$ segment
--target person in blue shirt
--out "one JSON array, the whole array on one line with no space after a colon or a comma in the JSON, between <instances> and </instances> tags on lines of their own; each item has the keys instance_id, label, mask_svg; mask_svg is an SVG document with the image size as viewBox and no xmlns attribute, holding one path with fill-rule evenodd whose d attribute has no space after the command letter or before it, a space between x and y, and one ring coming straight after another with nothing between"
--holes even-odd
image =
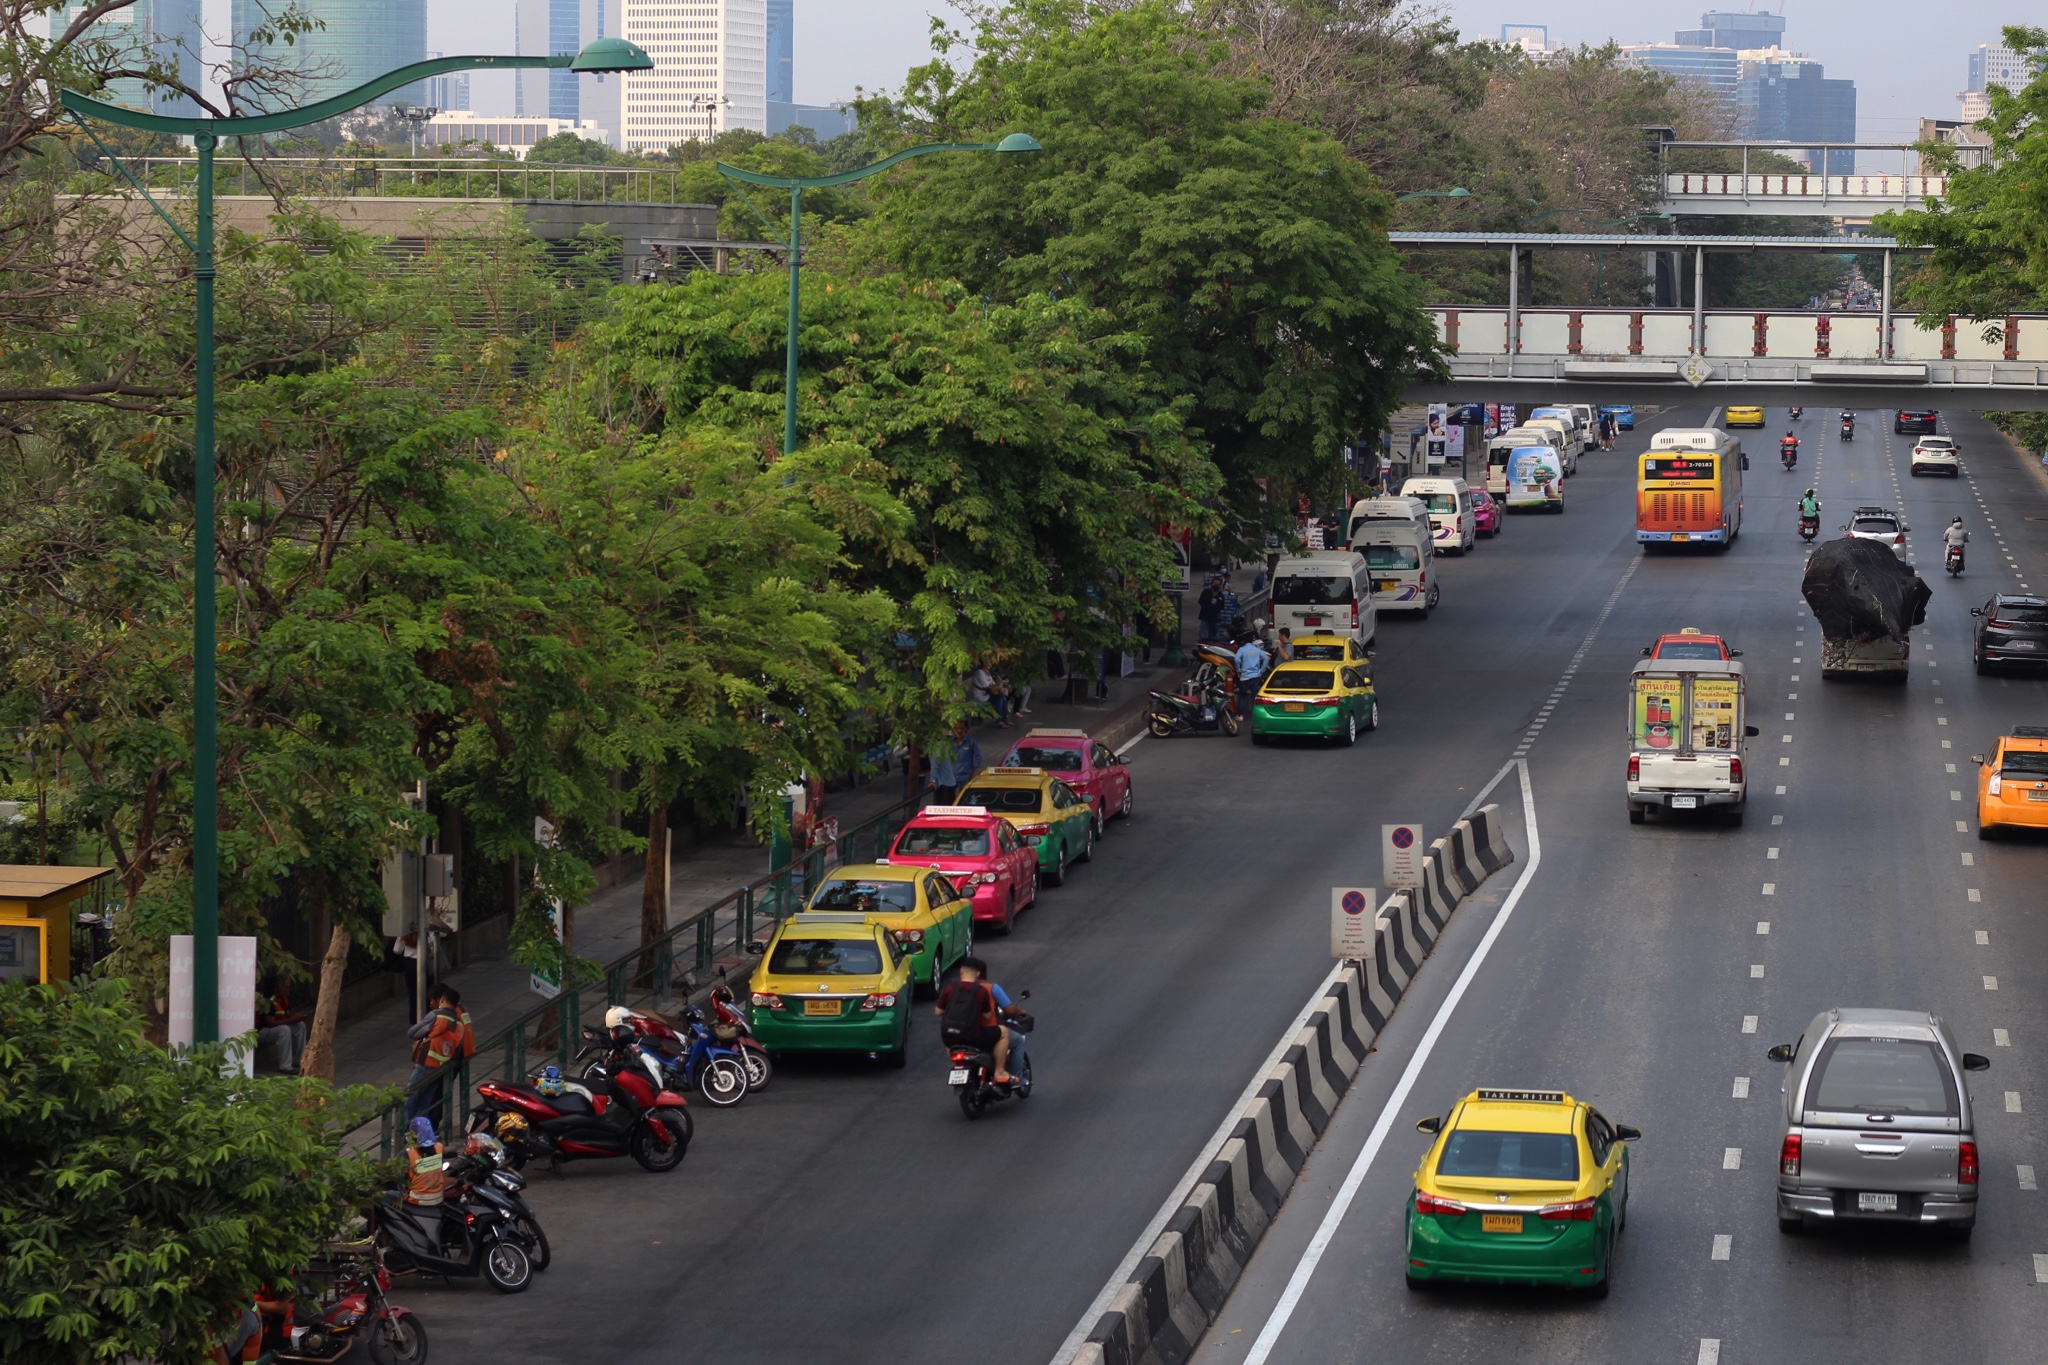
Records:
<instances>
[{"instance_id":1,"label":"person in blue shirt","mask_svg":"<svg viewBox=\"0 0 2048 1365\"><path fill-rule=\"evenodd\" d=\"M1238 673L1238 700L1240 716L1249 717L1252 700L1269 665L1268 655L1255 638L1249 638L1236 651L1235 661Z\"/></svg>"}]
</instances>

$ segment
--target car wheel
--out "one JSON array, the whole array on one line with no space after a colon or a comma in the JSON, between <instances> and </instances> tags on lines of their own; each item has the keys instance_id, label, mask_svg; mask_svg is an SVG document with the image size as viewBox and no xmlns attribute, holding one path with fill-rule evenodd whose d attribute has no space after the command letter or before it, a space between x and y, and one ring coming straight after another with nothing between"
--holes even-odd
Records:
<instances>
[{"instance_id":1,"label":"car wheel","mask_svg":"<svg viewBox=\"0 0 2048 1365\"><path fill-rule=\"evenodd\" d=\"M1787 1216L1781 1213L1777 1219L1777 1226L1781 1234L1790 1236L1802 1234L1805 1229L1805 1219L1799 1215Z\"/></svg>"},{"instance_id":2,"label":"car wheel","mask_svg":"<svg viewBox=\"0 0 2048 1365\"><path fill-rule=\"evenodd\" d=\"M1003 936L1008 936L1013 932L1016 909L1014 893L1006 906L1005 915L998 929L998 933Z\"/></svg>"},{"instance_id":3,"label":"car wheel","mask_svg":"<svg viewBox=\"0 0 2048 1365\"><path fill-rule=\"evenodd\" d=\"M1358 732L1358 724L1355 712L1347 710L1344 731L1340 738L1343 745L1350 746L1356 743Z\"/></svg>"},{"instance_id":4,"label":"car wheel","mask_svg":"<svg viewBox=\"0 0 2048 1365\"><path fill-rule=\"evenodd\" d=\"M1966 1224L1952 1225L1948 1228L1948 1236L1951 1241L1958 1243L1964 1243L1970 1240L1974 1230L1974 1221Z\"/></svg>"},{"instance_id":5,"label":"car wheel","mask_svg":"<svg viewBox=\"0 0 2048 1365\"><path fill-rule=\"evenodd\" d=\"M1134 801L1134 794L1132 786L1127 783L1120 804L1117 814L1117 818L1127 820L1131 817Z\"/></svg>"},{"instance_id":6,"label":"car wheel","mask_svg":"<svg viewBox=\"0 0 2048 1365\"><path fill-rule=\"evenodd\" d=\"M1411 1292L1422 1293L1428 1292L1432 1286L1432 1282L1417 1277L1410 1273L1404 1276L1406 1286Z\"/></svg>"},{"instance_id":7,"label":"car wheel","mask_svg":"<svg viewBox=\"0 0 2048 1365\"><path fill-rule=\"evenodd\" d=\"M1095 824L1091 823L1085 835L1082 849L1075 859L1076 863L1086 863L1092 861L1096 832Z\"/></svg>"},{"instance_id":8,"label":"car wheel","mask_svg":"<svg viewBox=\"0 0 2048 1365\"><path fill-rule=\"evenodd\" d=\"M1376 697L1370 704L1367 720L1364 729L1368 731L1375 731L1379 725L1379 717Z\"/></svg>"},{"instance_id":9,"label":"car wheel","mask_svg":"<svg viewBox=\"0 0 2048 1365\"><path fill-rule=\"evenodd\" d=\"M1724 818L1725 825L1732 828L1739 828L1743 825L1744 809L1742 805L1738 804L1725 809Z\"/></svg>"},{"instance_id":10,"label":"car wheel","mask_svg":"<svg viewBox=\"0 0 2048 1365\"><path fill-rule=\"evenodd\" d=\"M1977 832L1977 836L1980 841L1992 841L1994 837L1994 827L1980 824Z\"/></svg>"},{"instance_id":11,"label":"car wheel","mask_svg":"<svg viewBox=\"0 0 2048 1365\"><path fill-rule=\"evenodd\" d=\"M1266 746L1268 743L1268 736L1254 732L1251 738L1252 742L1255 746Z\"/></svg>"},{"instance_id":12,"label":"car wheel","mask_svg":"<svg viewBox=\"0 0 2048 1365\"><path fill-rule=\"evenodd\" d=\"M935 997L944 987L944 969L939 960L939 954L934 949L931 974L928 989L931 995Z\"/></svg>"},{"instance_id":13,"label":"car wheel","mask_svg":"<svg viewBox=\"0 0 2048 1365\"><path fill-rule=\"evenodd\" d=\"M1596 1300L1604 1300L1609 1297L1614 1273L1613 1236L1611 1232L1602 1259L1602 1273L1597 1283L1586 1290L1589 1297Z\"/></svg>"},{"instance_id":14,"label":"car wheel","mask_svg":"<svg viewBox=\"0 0 2048 1365\"><path fill-rule=\"evenodd\" d=\"M1647 813L1643 807L1631 804L1628 809L1628 817L1631 824L1640 825L1645 823Z\"/></svg>"},{"instance_id":15,"label":"car wheel","mask_svg":"<svg viewBox=\"0 0 2048 1365\"><path fill-rule=\"evenodd\" d=\"M1989 661L1981 655L1975 658L1974 663L1976 673L1981 676L1989 675L1991 670Z\"/></svg>"},{"instance_id":16,"label":"car wheel","mask_svg":"<svg viewBox=\"0 0 2048 1365\"><path fill-rule=\"evenodd\" d=\"M894 1048L881 1053L879 1059L884 1066L890 1069L903 1069L907 1063L910 1026L910 1016L907 1010L903 1014L904 1023L899 1030L897 1044Z\"/></svg>"},{"instance_id":17,"label":"car wheel","mask_svg":"<svg viewBox=\"0 0 2048 1365\"><path fill-rule=\"evenodd\" d=\"M1054 867L1042 873L1042 879L1045 884L1055 887L1065 885L1067 866L1066 849L1063 839Z\"/></svg>"},{"instance_id":18,"label":"car wheel","mask_svg":"<svg viewBox=\"0 0 2048 1365\"><path fill-rule=\"evenodd\" d=\"M1105 808L1099 803L1093 807L1093 838L1098 840L1104 836L1110 818Z\"/></svg>"}]
</instances>

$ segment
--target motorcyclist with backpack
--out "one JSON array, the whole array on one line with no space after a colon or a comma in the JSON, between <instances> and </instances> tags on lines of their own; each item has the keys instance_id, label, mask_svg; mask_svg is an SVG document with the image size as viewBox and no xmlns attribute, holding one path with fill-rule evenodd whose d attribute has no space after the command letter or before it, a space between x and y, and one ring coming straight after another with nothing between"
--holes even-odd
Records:
<instances>
[{"instance_id":1,"label":"motorcyclist with backpack","mask_svg":"<svg viewBox=\"0 0 2048 1365\"><path fill-rule=\"evenodd\" d=\"M993 1053L995 1064L994 1080L999 1084L1010 1084L1014 1078L1009 1066L1013 1058L1021 1061L1024 1045L1022 1032L1007 1026L1005 1021L1019 1010L1000 985L987 979L987 967L980 958L969 955L960 961L958 979L942 988L934 1009L941 1018L941 1040L949 1046L968 1046Z\"/></svg>"}]
</instances>

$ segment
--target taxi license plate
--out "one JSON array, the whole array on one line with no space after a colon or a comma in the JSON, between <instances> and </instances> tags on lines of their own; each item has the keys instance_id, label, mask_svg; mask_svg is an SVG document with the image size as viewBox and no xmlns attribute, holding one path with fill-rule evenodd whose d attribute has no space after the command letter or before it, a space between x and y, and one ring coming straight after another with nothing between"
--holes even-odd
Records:
<instances>
[{"instance_id":1,"label":"taxi license plate","mask_svg":"<svg viewBox=\"0 0 2048 1365\"><path fill-rule=\"evenodd\" d=\"M1694 796L1673 796L1670 801L1673 809L1687 809L1698 808L1698 798Z\"/></svg>"},{"instance_id":2,"label":"taxi license plate","mask_svg":"<svg viewBox=\"0 0 2048 1365\"><path fill-rule=\"evenodd\" d=\"M1383 579L1381 580L1376 580L1374 586L1376 591L1390 591L1396 589L1399 585L1398 580Z\"/></svg>"},{"instance_id":3,"label":"taxi license plate","mask_svg":"<svg viewBox=\"0 0 2048 1365\"><path fill-rule=\"evenodd\" d=\"M2031 790L2026 793L2026 799L2030 801L2048 801L2048 791L2040 790Z\"/></svg>"},{"instance_id":4,"label":"taxi license plate","mask_svg":"<svg viewBox=\"0 0 2048 1365\"><path fill-rule=\"evenodd\" d=\"M807 1016L838 1016L842 1013L843 1002L837 999L828 999L824 1000L805 1000L804 1011Z\"/></svg>"},{"instance_id":5,"label":"taxi license plate","mask_svg":"<svg viewBox=\"0 0 2048 1365\"><path fill-rule=\"evenodd\" d=\"M1482 1215L1482 1232L1489 1233L1519 1234L1523 1231L1524 1217L1520 1214L1509 1214L1487 1213Z\"/></svg>"},{"instance_id":6,"label":"taxi license plate","mask_svg":"<svg viewBox=\"0 0 2048 1365\"><path fill-rule=\"evenodd\" d=\"M1305 703L1297 702L1288 702L1283 704L1282 709L1286 712L1294 712L1296 713L1305 711Z\"/></svg>"},{"instance_id":7,"label":"taxi license plate","mask_svg":"<svg viewBox=\"0 0 2048 1365\"><path fill-rule=\"evenodd\" d=\"M961 1085L966 1083L969 1076L968 1068L954 1068L949 1072L948 1085Z\"/></svg>"},{"instance_id":8,"label":"taxi license plate","mask_svg":"<svg viewBox=\"0 0 2048 1365\"><path fill-rule=\"evenodd\" d=\"M1858 1210L1864 1212L1896 1212L1898 1208L1899 1196L1895 1193L1858 1193Z\"/></svg>"}]
</instances>

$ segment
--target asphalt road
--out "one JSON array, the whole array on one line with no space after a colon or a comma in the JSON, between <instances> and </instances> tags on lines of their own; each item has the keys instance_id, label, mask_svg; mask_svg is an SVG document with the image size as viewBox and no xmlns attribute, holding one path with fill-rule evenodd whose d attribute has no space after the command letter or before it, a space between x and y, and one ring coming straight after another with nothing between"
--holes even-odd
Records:
<instances>
[{"instance_id":1,"label":"asphalt road","mask_svg":"<svg viewBox=\"0 0 2048 1365\"><path fill-rule=\"evenodd\" d=\"M1968 610L1998 588L2048 588L2048 482L1973 415L1944 421L1966 451L1963 480L1911 479L1888 413L1865 413L1854 444L1837 441L1832 411L1808 416L1799 471L1781 472L1774 454L1787 414L1753 435L1745 533L1727 554L1644 556L1570 690L1527 756L1543 860L1461 1000L1441 1012L1448 984L1486 925L1459 923L1373 1055L1197 1359L1217 1365L1255 1358L1262 1333L1275 1363L1362 1360L1715 1362L2038 1359L2048 1316L2048 1222L2030 1176L2048 1159L2029 1113L2048 1108L2042 1063L2048 1035L2040 966L2048 957L2041 893L2048 840L1978 841L1971 756L2011 723L2048 723L2048 695L2040 679L1973 675ZM1992 1070L1970 1077L1984 1170L1979 1228L1966 1245L1908 1230L1780 1235L1773 1200L1780 1070L1763 1053L1832 1004L1930 1008L1950 1020L1962 1045L1992 1057ZM1412 1125L1478 1085L1566 1088L1646 1134L1634 1150L1629 1220L1608 1302L1485 1287L1412 1294L1403 1286L1403 1205L1426 1141ZM1750 804L1743 829L1673 819L1629 826L1622 794L1624 680L1642 642L1684 624L1724 633L1746 652L1751 687ZM1795 496L1815 482L1829 537L1858 503L1900 507L1933 597L1905 687L1821 682L1816 627L1800 598ZM1630 555L1621 474L1597 462L1577 482L1579 531L1521 594L1527 600L1568 572L1597 596ZM1313 1272L1301 1279L1304 1256L1431 1024L1442 1029ZM1969 572L1959 581L1941 575L1939 531L1957 513L1973 530ZM1553 660L1526 659L1515 694L1556 674ZM1291 1281L1299 1292L1284 1318L1276 1312Z\"/></svg>"},{"instance_id":2,"label":"asphalt road","mask_svg":"<svg viewBox=\"0 0 2048 1365\"><path fill-rule=\"evenodd\" d=\"M863 1063L784 1061L773 1086L728 1113L697 1107L697 1141L677 1173L655 1176L622 1161L570 1167L560 1180L539 1173L530 1191L555 1249L555 1263L525 1295L502 1297L479 1283L401 1283L395 1296L423 1314L438 1362L720 1359L769 1362L952 1361L968 1350L984 1365L1045 1365L1327 970L1328 887L1378 881L1380 823L1419 819L1433 838L1516 751L1636 555L1628 452L1644 447L1651 426L1703 420L1704 408L1650 420L1613 455L1587 456L1560 516L1520 515L1467 558L1439 560L1444 602L1428 622L1387 618L1377 641L1382 728L1349 749L1196 738L1145 741L1132 750L1137 810L1060 889L1048 889L1011 938L980 943L999 981L1033 991L1035 1095L970 1125L951 1100L931 1018L919 1020L910 1068L893 1074ZM1781 582L1752 570L1770 550L1755 533L1727 561L1667 561L1638 572L1600 637L1600 668L1583 668L1533 755L1577 773L1585 788L1559 857L1600 879L1622 803L1612 780L1621 715L1619 674L1652 627L1674 621L1711 626L1772 603L1790 625ZM1565 977L1501 980L1492 1009L1548 1020L1542 997L1583 998L1595 959L1577 959ZM1654 965L1671 945L1637 933L1635 952ZM1599 997L1661 1006L1639 983ZM1553 780L1540 765L1539 798L1562 821ZM1649 831L1674 847L1703 845L1690 831ZM1721 585L1733 572L1755 583L1732 597Z\"/></svg>"}]
</instances>

